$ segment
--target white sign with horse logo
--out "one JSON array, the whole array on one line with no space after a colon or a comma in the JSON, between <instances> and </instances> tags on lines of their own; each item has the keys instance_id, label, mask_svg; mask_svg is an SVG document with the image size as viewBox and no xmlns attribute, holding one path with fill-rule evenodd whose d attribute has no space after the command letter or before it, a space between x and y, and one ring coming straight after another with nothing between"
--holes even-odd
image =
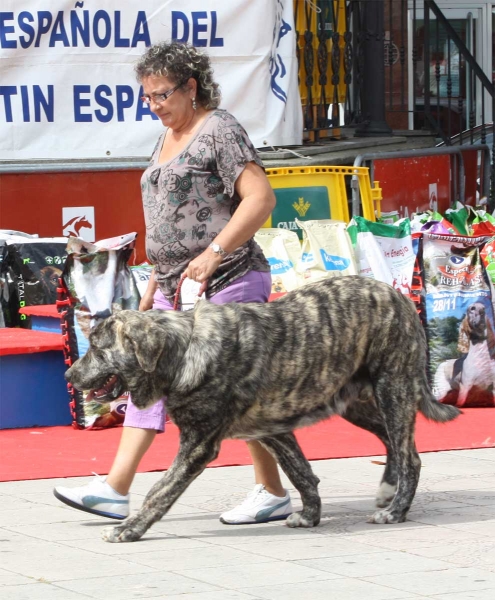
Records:
<instances>
[{"instance_id":1,"label":"white sign with horse logo","mask_svg":"<svg viewBox=\"0 0 495 600\"><path fill-rule=\"evenodd\" d=\"M62 235L67 237L71 236L80 238L88 242L95 242L95 224L94 207L63 207L62 212Z\"/></svg>"}]
</instances>

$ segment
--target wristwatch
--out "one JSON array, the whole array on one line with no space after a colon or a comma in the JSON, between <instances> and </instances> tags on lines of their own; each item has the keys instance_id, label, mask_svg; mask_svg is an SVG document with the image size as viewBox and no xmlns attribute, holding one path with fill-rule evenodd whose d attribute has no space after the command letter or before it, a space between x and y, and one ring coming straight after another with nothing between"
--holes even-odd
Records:
<instances>
[{"instance_id":1,"label":"wristwatch","mask_svg":"<svg viewBox=\"0 0 495 600\"><path fill-rule=\"evenodd\" d=\"M224 256L227 254L225 250L218 244L214 243L212 243L208 246L213 250L213 252L219 255L220 256Z\"/></svg>"}]
</instances>

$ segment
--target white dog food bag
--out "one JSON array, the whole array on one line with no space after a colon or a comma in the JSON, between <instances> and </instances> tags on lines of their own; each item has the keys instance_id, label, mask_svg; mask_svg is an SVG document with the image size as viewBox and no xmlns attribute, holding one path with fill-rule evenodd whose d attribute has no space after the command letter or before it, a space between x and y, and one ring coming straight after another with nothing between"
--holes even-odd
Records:
<instances>
[{"instance_id":1,"label":"white dog food bag","mask_svg":"<svg viewBox=\"0 0 495 600\"><path fill-rule=\"evenodd\" d=\"M130 269L136 284L140 297L142 298L146 291L154 268L154 266L147 263L143 263L139 265L131 266Z\"/></svg>"},{"instance_id":2,"label":"white dog food bag","mask_svg":"<svg viewBox=\"0 0 495 600\"><path fill-rule=\"evenodd\" d=\"M357 271L351 241L346 230L346 225L343 221L329 220L318 220L300 221L296 218L296 222L303 232L303 236L301 257L296 266L296 271L305 284L323 278L347 275L356 275Z\"/></svg>"},{"instance_id":3,"label":"white dog food bag","mask_svg":"<svg viewBox=\"0 0 495 600\"><path fill-rule=\"evenodd\" d=\"M356 215L351 221L348 227L348 231L352 241L360 275L372 278L387 283L405 294L410 296L416 255L414 251L409 219L403 219L392 224L373 222Z\"/></svg>"},{"instance_id":4,"label":"white dog food bag","mask_svg":"<svg viewBox=\"0 0 495 600\"><path fill-rule=\"evenodd\" d=\"M429 369L434 395L440 402L462 406L495 406L495 346L494 321L490 285L481 261L480 250L488 238L425 233L423 241L423 257L425 278L427 333L429 348Z\"/></svg>"},{"instance_id":5,"label":"white dog food bag","mask_svg":"<svg viewBox=\"0 0 495 600\"><path fill-rule=\"evenodd\" d=\"M297 274L295 267L300 258L301 252L301 246L298 236L296 232L278 228L264 228L255 233L255 240L261 248L266 258L270 265L272 281L272 294L281 294L294 290L302 283L302 279Z\"/></svg>"},{"instance_id":6,"label":"white dog food bag","mask_svg":"<svg viewBox=\"0 0 495 600\"><path fill-rule=\"evenodd\" d=\"M93 244L80 238L70 237L67 243L67 258L62 276L60 296L56 303L62 316L62 326L67 338L65 352L66 364L70 365L85 354L89 346L88 338L91 329L102 320L121 309L138 309L140 298L137 285L128 265L128 261L134 252L136 232L100 241ZM80 428L105 428L121 425L124 419L128 400L127 392L111 403L100 402L92 396L91 391L79 391L68 385L71 411L74 419L74 425Z\"/></svg>"}]
</instances>

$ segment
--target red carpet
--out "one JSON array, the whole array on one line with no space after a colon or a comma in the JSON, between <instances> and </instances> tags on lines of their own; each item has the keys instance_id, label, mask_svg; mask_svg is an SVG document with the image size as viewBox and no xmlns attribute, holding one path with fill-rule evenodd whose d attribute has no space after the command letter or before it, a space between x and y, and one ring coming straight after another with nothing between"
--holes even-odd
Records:
<instances>
[{"instance_id":1,"label":"red carpet","mask_svg":"<svg viewBox=\"0 0 495 600\"><path fill-rule=\"evenodd\" d=\"M90 475L93 471L102 474L107 474L116 452L121 432L120 428L96 431L75 430L70 427L52 427L48 428L18 429L0 431L0 481L6 481ZM495 447L495 408L490 408L467 409L455 422L441 425L426 421L422 416L418 417L416 440L419 452ZM373 435L353 426L342 419L337 417L297 432L298 439L308 459L313 460L379 455L383 454L383 446ZM140 466L140 472L165 470L171 463L178 448L178 430L173 424L167 424L167 432L157 438ZM240 441L226 440L222 445L219 457L210 466L214 467L251 464L251 460L245 443Z\"/></svg>"}]
</instances>

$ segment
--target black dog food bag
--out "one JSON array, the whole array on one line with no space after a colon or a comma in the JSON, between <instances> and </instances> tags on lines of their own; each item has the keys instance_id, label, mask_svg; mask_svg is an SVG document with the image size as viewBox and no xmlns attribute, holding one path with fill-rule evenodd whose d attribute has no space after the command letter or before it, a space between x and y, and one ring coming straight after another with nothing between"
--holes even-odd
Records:
<instances>
[{"instance_id":1,"label":"black dog food bag","mask_svg":"<svg viewBox=\"0 0 495 600\"><path fill-rule=\"evenodd\" d=\"M15 290L16 314L10 316L11 326L20 326L26 328L31 326L29 318L18 313L19 308L38 305L55 304L57 299L57 289L66 259L66 252L67 238L63 237L53 238L21 238L17 236L5 239L6 245L5 255L2 264L2 278L14 282Z\"/></svg>"}]
</instances>

